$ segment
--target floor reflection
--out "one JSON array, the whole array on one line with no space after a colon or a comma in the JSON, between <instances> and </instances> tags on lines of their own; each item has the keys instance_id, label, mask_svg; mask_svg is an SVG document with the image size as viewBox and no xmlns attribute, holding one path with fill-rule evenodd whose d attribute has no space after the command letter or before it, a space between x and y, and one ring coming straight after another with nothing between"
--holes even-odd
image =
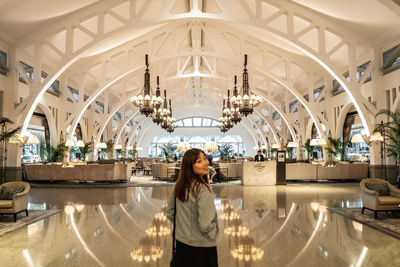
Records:
<instances>
[{"instance_id":1,"label":"floor reflection","mask_svg":"<svg viewBox=\"0 0 400 267\"><path fill-rule=\"evenodd\" d=\"M220 226L220 234L218 240L218 252L220 266L382 266L400 266L400 261L397 255L400 241L392 237L358 223L329 212L329 207L356 207L361 205L359 188L357 184L313 184L270 187L251 187L233 186L212 188L216 194L215 203L219 214ZM4 265L25 266L169 266L171 251L171 226L165 215L165 206L172 187L131 187L130 188L94 189L31 188L29 204L31 209L61 209L63 212L30 225L0 239L0 256Z\"/></svg>"}]
</instances>

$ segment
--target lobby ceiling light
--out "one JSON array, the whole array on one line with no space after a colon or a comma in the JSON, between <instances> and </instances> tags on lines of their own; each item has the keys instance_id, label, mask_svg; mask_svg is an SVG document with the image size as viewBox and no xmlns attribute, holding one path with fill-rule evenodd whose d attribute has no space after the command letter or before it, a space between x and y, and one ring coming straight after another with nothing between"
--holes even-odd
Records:
<instances>
[{"instance_id":1,"label":"lobby ceiling light","mask_svg":"<svg viewBox=\"0 0 400 267\"><path fill-rule=\"evenodd\" d=\"M298 146L300 145L296 142L289 142L287 146L287 147L292 148L300 147Z\"/></svg>"},{"instance_id":2,"label":"lobby ceiling light","mask_svg":"<svg viewBox=\"0 0 400 267\"><path fill-rule=\"evenodd\" d=\"M153 122L157 124L158 125L162 123L163 119L163 107L161 107L162 101L162 99L160 95L159 78L159 76L157 76L157 84L156 95L156 99L161 99L161 101L157 102L155 105L153 115ZM166 90L164 90L164 94L166 98Z\"/></svg>"},{"instance_id":3,"label":"lobby ceiling light","mask_svg":"<svg viewBox=\"0 0 400 267\"><path fill-rule=\"evenodd\" d=\"M351 140L351 143L363 143L364 141L362 136L360 135L362 134L354 134Z\"/></svg>"},{"instance_id":4,"label":"lobby ceiling light","mask_svg":"<svg viewBox=\"0 0 400 267\"><path fill-rule=\"evenodd\" d=\"M231 99L232 106L230 110L231 116L231 120L233 124L236 124L241 121L241 115L237 101L238 94L237 85L237 77L235 74L234 79L234 84L233 95ZM229 89L228 91L228 99L229 97Z\"/></svg>"},{"instance_id":5,"label":"lobby ceiling light","mask_svg":"<svg viewBox=\"0 0 400 267\"><path fill-rule=\"evenodd\" d=\"M254 107L258 106L261 102L262 100L260 96L257 96L251 93L248 79L247 66L247 55L245 55L244 60L243 81L241 93L236 98L235 96L235 101L234 105L237 105L239 108L239 112L244 116L246 116L253 113L254 109Z\"/></svg>"},{"instance_id":6,"label":"lobby ceiling light","mask_svg":"<svg viewBox=\"0 0 400 267\"><path fill-rule=\"evenodd\" d=\"M176 120L172 115L172 106L171 99L169 99L169 105L170 111L169 115L167 119L168 128L166 129L168 133L170 133L174 132L174 130L177 126Z\"/></svg>"},{"instance_id":7,"label":"lobby ceiling light","mask_svg":"<svg viewBox=\"0 0 400 267\"><path fill-rule=\"evenodd\" d=\"M144 78L144 86L140 94L132 97L131 102L133 102L135 106L139 107L140 113L146 116L147 117L152 115L156 106L161 104L162 103L162 99L159 95L158 97L152 93L150 85L150 77L148 60L148 56L146 53L145 58L145 62L146 66Z\"/></svg>"}]
</instances>

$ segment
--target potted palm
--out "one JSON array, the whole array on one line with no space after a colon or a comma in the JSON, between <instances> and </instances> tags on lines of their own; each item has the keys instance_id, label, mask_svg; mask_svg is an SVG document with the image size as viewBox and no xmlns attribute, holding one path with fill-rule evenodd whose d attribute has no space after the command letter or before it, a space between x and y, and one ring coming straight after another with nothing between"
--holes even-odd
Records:
<instances>
[{"instance_id":1,"label":"potted palm","mask_svg":"<svg viewBox=\"0 0 400 267\"><path fill-rule=\"evenodd\" d=\"M311 143L311 139L309 139L311 138L307 139L303 146L304 150L305 149L307 156L306 154L307 160L309 163L311 152L312 154L313 147L312 149Z\"/></svg>"},{"instance_id":2,"label":"potted palm","mask_svg":"<svg viewBox=\"0 0 400 267\"><path fill-rule=\"evenodd\" d=\"M176 146L172 144L172 142L167 143L169 144L165 144L161 146L160 145L161 150L162 150L167 162L169 163L173 162L173 158L175 154L175 152L177 148Z\"/></svg>"},{"instance_id":3,"label":"potted palm","mask_svg":"<svg viewBox=\"0 0 400 267\"><path fill-rule=\"evenodd\" d=\"M388 117L388 121L384 123L379 124L375 127L374 132L380 132L384 138L388 142L385 142L385 150L386 155L395 159L396 167L396 182L400 188L400 179L399 164L400 158L399 160L400 154L400 109L393 112L393 111L386 109L381 109L376 115L377 118L380 115L385 115Z\"/></svg>"},{"instance_id":4,"label":"potted palm","mask_svg":"<svg viewBox=\"0 0 400 267\"><path fill-rule=\"evenodd\" d=\"M219 156L221 161L228 161L231 154L232 155L233 153L233 149L232 145L228 144L224 144L219 146L218 145Z\"/></svg>"}]
</instances>

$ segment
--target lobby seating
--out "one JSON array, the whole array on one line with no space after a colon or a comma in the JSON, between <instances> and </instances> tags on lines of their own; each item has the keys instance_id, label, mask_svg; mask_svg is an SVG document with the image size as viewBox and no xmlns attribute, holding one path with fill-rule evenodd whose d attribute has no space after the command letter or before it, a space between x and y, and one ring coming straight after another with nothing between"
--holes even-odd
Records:
<instances>
[{"instance_id":1,"label":"lobby seating","mask_svg":"<svg viewBox=\"0 0 400 267\"><path fill-rule=\"evenodd\" d=\"M25 182L21 182L17 181L19 182L8 182L1 185L0 186L0 192L3 187L13 188L11 187L22 187L24 188L22 192L14 194L11 200L0 200L0 215L7 214L12 214L14 217L14 222L16 222L18 212L19 213L25 211L27 217L28 215L28 194L30 189L30 185Z\"/></svg>"},{"instance_id":2,"label":"lobby seating","mask_svg":"<svg viewBox=\"0 0 400 267\"><path fill-rule=\"evenodd\" d=\"M360 182L361 191L362 195L362 205L363 203L362 214L367 209L374 211L374 216L377 220L377 212L388 211L400 211L400 190L395 188L395 187L386 181L381 179L373 178L368 178L370 179L365 179ZM384 195L380 195L377 191L369 189L367 184L377 185L380 184L386 184L388 190L389 195L385 196Z\"/></svg>"},{"instance_id":3,"label":"lobby seating","mask_svg":"<svg viewBox=\"0 0 400 267\"><path fill-rule=\"evenodd\" d=\"M152 173L154 179L168 180L173 179L173 178L176 174L176 167L179 167L179 163L154 163L151 165L151 169Z\"/></svg>"},{"instance_id":4,"label":"lobby seating","mask_svg":"<svg viewBox=\"0 0 400 267\"><path fill-rule=\"evenodd\" d=\"M231 163L221 162L217 162L213 164L217 172L217 175L218 179L229 179L238 178L242 176L242 164L240 163Z\"/></svg>"},{"instance_id":5,"label":"lobby seating","mask_svg":"<svg viewBox=\"0 0 400 267\"><path fill-rule=\"evenodd\" d=\"M84 165L68 166L64 167L60 165L25 165L27 181L125 181L130 180L133 163L125 164L121 163L115 164L96 164Z\"/></svg>"}]
</instances>

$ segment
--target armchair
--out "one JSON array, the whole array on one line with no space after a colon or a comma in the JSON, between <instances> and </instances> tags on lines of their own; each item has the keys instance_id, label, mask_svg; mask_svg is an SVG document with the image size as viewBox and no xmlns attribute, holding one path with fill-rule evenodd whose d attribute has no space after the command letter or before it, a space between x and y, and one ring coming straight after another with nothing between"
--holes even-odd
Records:
<instances>
[{"instance_id":1,"label":"armchair","mask_svg":"<svg viewBox=\"0 0 400 267\"><path fill-rule=\"evenodd\" d=\"M363 203L362 213L364 213L364 210L367 209L374 211L374 216L377 220L377 212L386 211L400 211L400 190L397 189L392 185L385 180L373 178L368 178L370 179L365 179L360 182L361 191L362 195L362 205ZM380 184L387 184L389 191L389 196L380 196L378 192L367 188L366 183L375 185Z\"/></svg>"},{"instance_id":2,"label":"armchair","mask_svg":"<svg viewBox=\"0 0 400 267\"><path fill-rule=\"evenodd\" d=\"M13 214L14 216L14 222L16 222L18 212L19 213L25 211L27 217L28 215L28 209L27 211L28 203L28 193L30 189L30 185L28 183L24 182L8 182L1 185L0 186L0 192L3 186L12 187L24 187L24 190L22 192L14 194L12 200L0 200L0 217L4 214Z\"/></svg>"}]
</instances>

